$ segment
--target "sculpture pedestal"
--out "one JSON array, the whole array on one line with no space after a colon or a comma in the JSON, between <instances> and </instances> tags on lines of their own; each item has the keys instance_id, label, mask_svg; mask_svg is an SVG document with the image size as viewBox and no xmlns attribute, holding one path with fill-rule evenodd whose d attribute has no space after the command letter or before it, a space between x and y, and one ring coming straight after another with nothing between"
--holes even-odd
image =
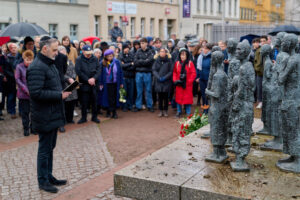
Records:
<instances>
[{"instance_id":1,"label":"sculpture pedestal","mask_svg":"<svg viewBox=\"0 0 300 200\"><path fill-rule=\"evenodd\" d=\"M246 159L250 168L250 172L233 172L229 164L230 161L234 161L235 155L230 153L228 162L221 164L206 162L204 158L212 153L212 147L210 141L202 139L199 136L208 128L206 127L192 134L169 145L125 168L115 173L114 178L114 187L116 195L143 200L200 200L215 199L219 200L272 199L289 200L299 196L300 192L300 175L280 171L275 165L280 158L287 157L283 153L277 152L262 151L257 149L258 145L254 145ZM265 142L266 136L254 136L258 139L253 138L252 143L260 142L261 143ZM259 125L261 120L255 120L254 125Z\"/></svg>"}]
</instances>

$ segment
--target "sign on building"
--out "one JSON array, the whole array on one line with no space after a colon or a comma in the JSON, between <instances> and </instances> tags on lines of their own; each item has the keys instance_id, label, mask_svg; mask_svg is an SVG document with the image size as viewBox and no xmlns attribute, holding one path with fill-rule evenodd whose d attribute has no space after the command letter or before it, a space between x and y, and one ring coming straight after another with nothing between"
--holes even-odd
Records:
<instances>
[{"instance_id":1,"label":"sign on building","mask_svg":"<svg viewBox=\"0 0 300 200\"><path fill-rule=\"evenodd\" d=\"M124 14L126 10L126 15L127 14L137 14L137 6L136 4L126 3L125 2L125 6L123 2L119 2L107 1L107 12L109 13L113 13ZM126 6L126 9L125 8Z\"/></svg>"},{"instance_id":2,"label":"sign on building","mask_svg":"<svg viewBox=\"0 0 300 200\"><path fill-rule=\"evenodd\" d=\"M183 18L190 18L191 4L191 0L183 0Z\"/></svg>"}]
</instances>

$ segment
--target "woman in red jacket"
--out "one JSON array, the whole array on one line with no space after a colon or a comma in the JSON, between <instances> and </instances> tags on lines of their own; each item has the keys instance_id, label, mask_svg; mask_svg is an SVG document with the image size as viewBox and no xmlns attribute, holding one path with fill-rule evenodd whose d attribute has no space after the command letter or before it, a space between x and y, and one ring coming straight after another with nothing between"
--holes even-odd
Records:
<instances>
[{"instance_id":1,"label":"woman in red jacket","mask_svg":"<svg viewBox=\"0 0 300 200\"><path fill-rule=\"evenodd\" d=\"M179 61L176 62L173 71L173 80L175 87L176 85L175 92L175 100L177 104L177 112L176 117L180 117L182 113L182 105L186 106L185 107L186 114L189 115L191 114L191 106L193 103L193 81L195 80L196 76L196 71L193 62L189 60L190 55L187 49L183 48L182 47L179 51Z\"/></svg>"}]
</instances>

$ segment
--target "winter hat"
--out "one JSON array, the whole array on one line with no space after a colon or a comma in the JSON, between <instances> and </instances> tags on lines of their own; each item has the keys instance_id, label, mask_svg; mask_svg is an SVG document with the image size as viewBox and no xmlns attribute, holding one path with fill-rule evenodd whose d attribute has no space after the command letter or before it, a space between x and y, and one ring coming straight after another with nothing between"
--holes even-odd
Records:
<instances>
[{"instance_id":1,"label":"winter hat","mask_svg":"<svg viewBox=\"0 0 300 200\"><path fill-rule=\"evenodd\" d=\"M179 54L181 54L181 52L186 51L188 54L188 50L185 48L180 48L179 50Z\"/></svg>"},{"instance_id":2,"label":"winter hat","mask_svg":"<svg viewBox=\"0 0 300 200\"><path fill-rule=\"evenodd\" d=\"M29 42L34 42L34 41L30 36L26 36L24 39L24 45L25 45Z\"/></svg>"},{"instance_id":3,"label":"winter hat","mask_svg":"<svg viewBox=\"0 0 300 200\"><path fill-rule=\"evenodd\" d=\"M181 49L181 48L185 48L185 43L181 40L177 43L177 47Z\"/></svg>"},{"instance_id":4,"label":"winter hat","mask_svg":"<svg viewBox=\"0 0 300 200\"><path fill-rule=\"evenodd\" d=\"M109 49L104 52L104 57L108 56L109 55L114 54L114 51L111 49Z\"/></svg>"},{"instance_id":5,"label":"winter hat","mask_svg":"<svg viewBox=\"0 0 300 200\"><path fill-rule=\"evenodd\" d=\"M82 49L82 51L83 51L87 54L92 54L93 53L92 49L90 45L84 45Z\"/></svg>"},{"instance_id":6,"label":"winter hat","mask_svg":"<svg viewBox=\"0 0 300 200\"><path fill-rule=\"evenodd\" d=\"M150 43L153 39L153 37L149 36L147 37L146 38L148 43Z\"/></svg>"},{"instance_id":7,"label":"winter hat","mask_svg":"<svg viewBox=\"0 0 300 200\"><path fill-rule=\"evenodd\" d=\"M122 47L123 50L130 47L129 46L129 45L125 43L124 43Z\"/></svg>"},{"instance_id":8,"label":"winter hat","mask_svg":"<svg viewBox=\"0 0 300 200\"><path fill-rule=\"evenodd\" d=\"M47 36L43 36L40 40L40 42L45 41L51 39L51 37ZM25 41L24 39L24 42L26 45ZM25 37L25 39L26 39L26 38Z\"/></svg>"},{"instance_id":9,"label":"winter hat","mask_svg":"<svg viewBox=\"0 0 300 200\"><path fill-rule=\"evenodd\" d=\"M175 46L175 43L173 39L169 39L168 42L171 42L173 47Z\"/></svg>"}]
</instances>

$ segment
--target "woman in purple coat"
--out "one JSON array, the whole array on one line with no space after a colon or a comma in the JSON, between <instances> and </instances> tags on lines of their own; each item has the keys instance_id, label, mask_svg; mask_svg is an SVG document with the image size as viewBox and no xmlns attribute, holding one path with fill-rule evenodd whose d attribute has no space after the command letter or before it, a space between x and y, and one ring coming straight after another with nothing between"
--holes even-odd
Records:
<instances>
[{"instance_id":1,"label":"woman in purple coat","mask_svg":"<svg viewBox=\"0 0 300 200\"><path fill-rule=\"evenodd\" d=\"M27 50L22 53L23 62L17 65L15 73L15 78L18 88L17 92L17 96L19 100L19 104L21 112L23 128L24 130L24 136L29 136L30 122L29 113L30 115L30 109L29 92L27 86L26 76L26 72L28 67L32 62L34 58L34 54L32 50Z\"/></svg>"},{"instance_id":2,"label":"woman in purple coat","mask_svg":"<svg viewBox=\"0 0 300 200\"><path fill-rule=\"evenodd\" d=\"M119 97L120 97L119 93L119 89L124 87L123 86L123 73L121 68L120 63L117 59L114 58L114 51L110 49L109 49L104 52L104 57L100 64L101 70L101 74L99 80L100 90L102 94L98 100L99 101L101 102L102 107L108 108L107 109L107 113L106 117L110 117L116 119L118 118L116 111L116 108L120 106Z\"/></svg>"}]
</instances>

